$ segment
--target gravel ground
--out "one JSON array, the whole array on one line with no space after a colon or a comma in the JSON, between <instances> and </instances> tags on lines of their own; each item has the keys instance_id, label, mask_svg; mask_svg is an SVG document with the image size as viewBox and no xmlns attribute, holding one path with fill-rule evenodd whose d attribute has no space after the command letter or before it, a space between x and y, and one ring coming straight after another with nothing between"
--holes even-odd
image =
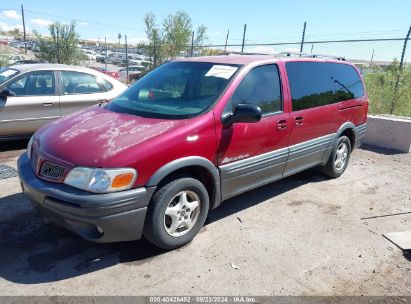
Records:
<instances>
[{"instance_id":1,"label":"gravel ground","mask_svg":"<svg viewBox=\"0 0 411 304\"><path fill-rule=\"evenodd\" d=\"M402 251L383 237L383 232L411 230L411 154L401 154L365 147L354 152L348 169L342 177L334 180L327 180L315 169L307 171L228 200L210 214L206 225L192 243L175 251L167 252L156 249L144 240L117 244L94 244L83 240L41 216L22 194L17 177L0 181L0 295L252 295L411 295L411 254ZM15 166L17 156L21 151L13 151L6 147L0 154L0 162ZM406 214L365 219L364 218L404 212ZM14 149L24 149L24 143Z\"/></svg>"}]
</instances>

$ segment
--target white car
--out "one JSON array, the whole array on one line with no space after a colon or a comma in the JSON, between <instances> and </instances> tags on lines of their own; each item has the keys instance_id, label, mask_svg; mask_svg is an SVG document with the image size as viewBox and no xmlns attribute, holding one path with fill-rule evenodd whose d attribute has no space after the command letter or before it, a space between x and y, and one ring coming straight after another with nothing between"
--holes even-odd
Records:
<instances>
[{"instance_id":1,"label":"white car","mask_svg":"<svg viewBox=\"0 0 411 304\"><path fill-rule=\"evenodd\" d=\"M83 51L87 57L88 60L96 60L96 54L95 52L91 50L83 49Z\"/></svg>"},{"instance_id":2,"label":"white car","mask_svg":"<svg viewBox=\"0 0 411 304\"><path fill-rule=\"evenodd\" d=\"M55 64L24 64L0 69L0 141L24 137L32 134L43 125L68 114L96 104L103 103L116 97L126 90L127 86L111 77L95 70L83 67Z\"/></svg>"},{"instance_id":3,"label":"white car","mask_svg":"<svg viewBox=\"0 0 411 304\"><path fill-rule=\"evenodd\" d=\"M26 59L24 55L10 54L4 54L0 55L1 58L0 61L4 61L9 65L11 65L18 61L22 61Z\"/></svg>"}]
</instances>

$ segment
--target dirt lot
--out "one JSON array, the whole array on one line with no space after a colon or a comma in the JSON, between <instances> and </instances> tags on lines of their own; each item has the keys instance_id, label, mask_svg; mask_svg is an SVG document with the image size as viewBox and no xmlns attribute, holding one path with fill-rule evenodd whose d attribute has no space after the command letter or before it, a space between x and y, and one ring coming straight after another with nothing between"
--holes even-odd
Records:
<instances>
[{"instance_id":1,"label":"dirt lot","mask_svg":"<svg viewBox=\"0 0 411 304\"><path fill-rule=\"evenodd\" d=\"M0 181L0 295L252 295L411 295L411 254L403 252L383 237L383 232L411 230L411 154L397 154L382 150L374 150L368 147L355 151L345 174L339 179L327 180L316 170L311 170L233 198L211 212L206 225L191 244L171 252L163 252L142 241L100 245L85 241L42 217L21 193L17 177ZM15 165L15 156L21 152L8 151L0 153L0 162ZM395 213L406 213L402 215L368 218Z\"/></svg>"}]
</instances>

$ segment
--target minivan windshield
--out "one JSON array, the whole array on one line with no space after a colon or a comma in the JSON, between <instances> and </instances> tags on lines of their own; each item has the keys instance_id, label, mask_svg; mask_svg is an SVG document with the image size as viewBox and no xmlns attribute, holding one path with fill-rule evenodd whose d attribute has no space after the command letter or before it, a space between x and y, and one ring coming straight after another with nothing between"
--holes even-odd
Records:
<instances>
[{"instance_id":1,"label":"minivan windshield","mask_svg":"<svg viewBox=\"0 0 411 304\"><path fill-rule=\"evenodd\" d=\"M164 64L151 72L132 86L121 95L108 104L106 108L114 112L125 113L139 116L157 118L179 119L193 117L206 111L211 107L228 85L240 66L236 65L219 64L204 62L181 62L177 61Z\"/></svg>"},{"instance_id":2,"label":"minivan windshield","mask_svg":"<svg viewBox=\"0 0 411 304\"><path fill-rule=\"evenodd\" d=\"M0 85L4 83L5 82L10 79L18 73L18 71L13 69L7 68L2 68L4 69L0 69Z\"/></svg>"}]
</instances>

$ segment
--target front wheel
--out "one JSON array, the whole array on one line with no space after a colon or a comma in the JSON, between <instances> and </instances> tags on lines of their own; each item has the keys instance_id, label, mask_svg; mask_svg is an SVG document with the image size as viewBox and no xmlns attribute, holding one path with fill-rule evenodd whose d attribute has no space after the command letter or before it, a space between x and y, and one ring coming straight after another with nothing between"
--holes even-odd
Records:
<instances>
[{"instance_id":1,"label":"front wheel","mask_svg":"<svg viewBox=\"0 0 411 304\"><path fill-rule=\"evenodd\" d=\"M348 164L351 152L351 144L349 139L345 136L340 136L336 141L332 152L328 161L326 165L322 167L322 170L325 175L332 178L336 178L342 175L346 169Z\"/></svg>"},{"instance_id":2,"label":"front wheel","mask_svg":"<svg viewBox=\"0 0 411 304\"><path fill-rule=\"evenodd\" d=\"M193 239L203 226L207 216L209 208L209 197L207 191L201 182L191 177L184 177L176 179L161 187L154 195L147 210L147 214L143 232L146 239L153 244L164 249L174 249L183 246Z\"/></svg>"}]
</instances>

